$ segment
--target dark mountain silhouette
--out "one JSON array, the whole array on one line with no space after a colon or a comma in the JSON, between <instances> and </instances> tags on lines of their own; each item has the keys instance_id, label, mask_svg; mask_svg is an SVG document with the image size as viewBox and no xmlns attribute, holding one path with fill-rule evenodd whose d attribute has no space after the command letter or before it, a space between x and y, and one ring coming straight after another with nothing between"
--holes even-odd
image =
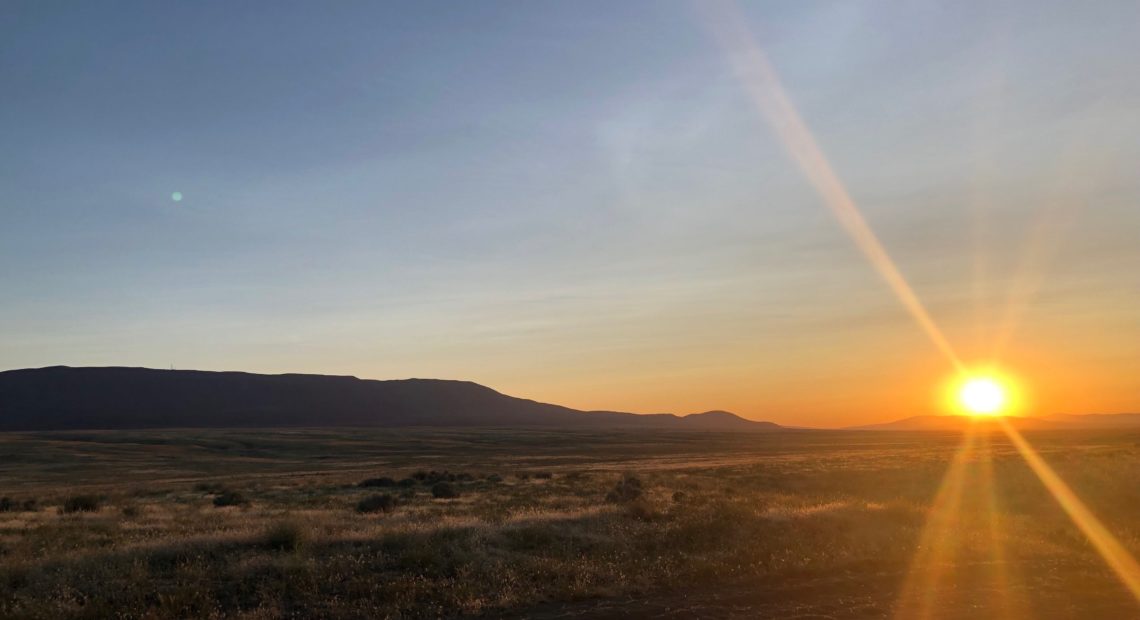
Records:
<instances>
[{"instance_id":1,"label":"dark mountain silhouette","mask_svg":"<svg viewBox=\"0 0 1140 620\"><path fill-rule=\"evenodd\" d=\"M673 429L775 431L783 428L770 422L749 421L722 410L685 416L666 414L642 415L607 411L587 412L508 396L472 382L428 379L362 380L354 377L294 374L266 375L238 372L181 371L115 367L75 368L61 366L0 372L0 431L34 430L208 427L367 427L426 426L610 428L620 427Z\"/></svg>"}]
</instances>

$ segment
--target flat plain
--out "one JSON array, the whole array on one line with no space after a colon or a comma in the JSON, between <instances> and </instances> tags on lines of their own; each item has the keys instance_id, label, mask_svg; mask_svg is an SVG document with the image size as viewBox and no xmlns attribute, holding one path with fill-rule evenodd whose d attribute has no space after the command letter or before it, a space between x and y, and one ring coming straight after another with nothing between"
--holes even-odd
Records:
<instances>
[{"instance_id":1,"label":"flat plain","mask_svg":"<svg viewBox=\"0 0 1140 620\"><path fill-rule=\"evenodd\" d=\"M0 562L0 616L28 618L325 617L536 617L1015 618L1140 617L1140 607L1004 436L990 431L976 434L804 431L745 433L426 429L346 430L299 429L8 433L0 437ZM1026 433L1030 442L1133 556L1140 548L1140 432Z\"/></svg>"}]
</instances>

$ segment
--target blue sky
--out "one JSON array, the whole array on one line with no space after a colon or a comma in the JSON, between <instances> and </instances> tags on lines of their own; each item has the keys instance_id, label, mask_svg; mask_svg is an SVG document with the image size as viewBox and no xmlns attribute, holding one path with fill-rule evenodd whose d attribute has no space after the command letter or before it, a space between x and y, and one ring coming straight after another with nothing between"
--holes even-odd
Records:
<instances>
[{"instance_id":1,"label":"blue sky","mask_svg":"<svg viewBox=\"0 0 1140 620\"><path fill-rule=\"evenodd\" d=\"M750 102L694 4L684 2L450 3L14 2L0 8L0 366L119 365L348 374L373 378L432 376L476 380L506 392L587 408L687 411L721 407L779 421L823 424L879 416L875 398L894 398L911 409L923 407L924 386L898 394L889 377L916 372L928 378L943 372L936 355L833 220ZM1120 340L1072 336L1091 331L1140 336L1137 318L1140 131L1140 45L1134 32L1140 11L1133 3L746 3L748 23L824 150L907 277L955 341L968 351L986 350L1012 291L1026 290L1017 355L1043 363L1063 355L1090 364L1140 366ZM1110 375L1090 408L1140 407L1140 386ZM1061 409L1089 383L1083 381L1050 395Z\"/></svg>"}]
</instances>

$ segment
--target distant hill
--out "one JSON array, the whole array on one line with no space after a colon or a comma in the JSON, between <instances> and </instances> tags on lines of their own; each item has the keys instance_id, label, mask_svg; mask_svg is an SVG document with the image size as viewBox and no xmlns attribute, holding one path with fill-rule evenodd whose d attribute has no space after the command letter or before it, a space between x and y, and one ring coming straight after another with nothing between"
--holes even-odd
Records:
<instances>
[{"instance_id":1,"label":"distant hill","mask_svg":"<svg viewBox=\"0 0 1140 620\"><path fill-rule=\"evenodd\" d=\"M113 367L77 368L59 366L0 372L0 431L80 429L278 427L377 427L422 426L618 428L765 431L783 430L775 423L746 420L726 411L713 411L685 416L598 411L588 412L507 396L484 386L464 381L421 379L379 381L340 376L292 374L266 375L238 372L215 372Z\"/></svg>"},{"instance_id":2,"label":"distant hill","mask_svg":"<svg viewBox=\"0 0 1140 620\"><path fill-rule=\"evenodd\" d=\"M850 427L850 430L916 431L962 431L973 425L981 424L986 425L997 425L995 420L957 415L921 415L885 423ZM1053 428L1064 428L1062 424L1052 423L1034 418L1009 417L1005 419L1011 423L1020 430L1041 430Z\"/></svg>"},{"instance_id":3,"label":"distant hill","mask_svg":"<svg viewBox=\"0 0 1140 620\"><path fill-rule=\"evenodd\" d=\"M1072 426L1078 426L1086 428L1140 428L1140 413L1121 413L1117 414L1088 414L1084 415L1068 414L1057 414L1046 416L1042 419Z\"/></svg>"},{"instance_id":4,"label":"distant hill","mask_svg":"<svg viewBox=\"0 0 1140 620\"><path fill-rule=\"evenodd\" d=\"M1019 430L1050 430L1112 428L1140 428L1140 414L1097 414L1083 415L1060 414L1041 417L1005 417L1006 421ZM975 425L996 426L997 420L956 415L926 415L906 418L886 423L849 427L848 430L914 431L962 431Z\"/></svg>"}]
</instances>

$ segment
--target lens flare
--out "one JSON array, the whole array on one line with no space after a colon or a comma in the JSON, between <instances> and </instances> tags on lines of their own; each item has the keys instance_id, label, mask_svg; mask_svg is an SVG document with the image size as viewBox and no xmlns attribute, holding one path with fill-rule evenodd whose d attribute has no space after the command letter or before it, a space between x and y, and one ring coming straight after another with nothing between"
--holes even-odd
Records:
<instances>
[{"instance_id":1,"label":"lens flare","mask_svg":"<svg viewBox=\"0 0 1140 620\"><path fill-rule=\"evenodd\" d=\"M970 375L949 341L903 276L860 211L782 86L777 73L751 34L741 11L734 1L700 3L706 22L728 56L742 85L784 146L842 226L938 349L946 356L964 382L958 394L958 403L974 415L992 415L1024 404L1011 397L1009 383L987 376ZM999 416L997 420L1030 467L1133 595L1140 601L1140 565L1032 448L1006 418ZM944 482L948 506L935 506L934 517L956 512L959 467L951 467ZM921 617L934 610L928 597L927 604L919 606L921 616L906 611L902 617ZM925 594L929 597L934 586L932 581Z\"/></svg>"},{"instance_id":2,"label":"lens flare","mask_svg":"<svg viewBox=\"0 0 1140 620\"><path fill-rule=\"evenodd\" d=\"M1078 497L1074 492L1032 447L1020 432L1003 417L997 421L1022 457L1059 504L1136 599L1140 602L1140 565L1127 549Z\"/></svg>"},{"instance_id":3,"label":"lens flare","mask_svg":"<svg viewBox=\"0 0 1140 620\"><path fill-rule=\"evenodd\" d=\"M858 248L888 285L919 326L961 374L965 369L960 357L894 262L853 199L784 88L778 74L748 29L746 21L736 2L725 1L701 4L700 9L708 27L727 54L743 88L799 168Z\"/></svg>"}]
</instances>

